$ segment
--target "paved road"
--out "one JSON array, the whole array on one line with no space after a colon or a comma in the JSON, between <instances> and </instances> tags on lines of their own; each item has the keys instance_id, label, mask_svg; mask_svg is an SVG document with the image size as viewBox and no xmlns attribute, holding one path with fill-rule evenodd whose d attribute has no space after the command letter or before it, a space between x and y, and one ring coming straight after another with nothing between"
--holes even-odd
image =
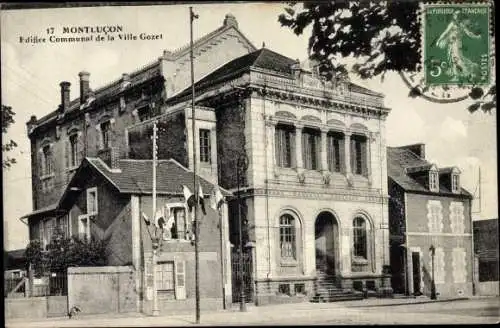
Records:
<instances>
[{"instance_id":1,"label":"paved road","mask_svg":"<svg viewBox=\"0 0 500 328\"><path fill-rule=\"evenodd\" d=\"M337 325L367 324L491 324L499 322L500 316L500 298L485 298L447 302L442 302L419 304L399 304L394 300L368 300L348 302L326 303L305 303L256 307L249 307L247 312L241 313L235 309L218 312L201 313L201 325L306 325L322 324ZM82 316L76 319L57 319L29 322L18 320L10 320L6 322L6 327L88 327L97 326L132 327L187 326L195 325L194 315L185 315L162 317L150 317L139 315L132 315L125 317L112 317Z\"/></svg>"}]
</instances>

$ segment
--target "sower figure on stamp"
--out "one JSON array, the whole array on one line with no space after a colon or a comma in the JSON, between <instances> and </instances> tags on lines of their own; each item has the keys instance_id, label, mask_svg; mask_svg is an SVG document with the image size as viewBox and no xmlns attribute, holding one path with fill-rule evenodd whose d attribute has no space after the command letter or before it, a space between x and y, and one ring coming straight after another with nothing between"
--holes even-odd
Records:
<instances>
[{"instance_id":1,"label":"sower figure on stamp","mask_svg":"<svg viewBox=\"0 0 500 328\"><path fill-rule=\"evenodd\" d=\"M479 69L479 65L463 55L462 46L462 41L464 34L475 39L481 38L481 35L477 35L470 31L466 25L467 21L462 22L459 18L460 11L456 10L453 14L453 17L445 30L440 36L436 42L436 44L439 48L443 48L447 47L447 52L448 66L447 75L451 76L451 81L458 81L460 77L468 78L476 75L476 71Z\"/></svg>"}]
</instances>

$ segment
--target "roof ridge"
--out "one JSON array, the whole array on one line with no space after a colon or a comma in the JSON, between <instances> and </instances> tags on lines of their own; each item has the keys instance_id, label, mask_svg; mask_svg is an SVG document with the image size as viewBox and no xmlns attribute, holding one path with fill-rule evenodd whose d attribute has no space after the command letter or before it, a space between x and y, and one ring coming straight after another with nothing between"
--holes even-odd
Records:
<instances>
[{"instance_id":1,"label":"roof ridge","mask_svg":"<svg viewBox=\"0 0 500 328\"><path fill-rule=\"evenodd\" d=\"M209 33L204 35L193 41L193 48L198 44L212 37L222 31L231 28L231 26L222 26ZM190 43L187 44L182 46L178 48L173 51L174 56L179 57L180 57L183 52L190 48Z\"/></svg>"}]
</instances>

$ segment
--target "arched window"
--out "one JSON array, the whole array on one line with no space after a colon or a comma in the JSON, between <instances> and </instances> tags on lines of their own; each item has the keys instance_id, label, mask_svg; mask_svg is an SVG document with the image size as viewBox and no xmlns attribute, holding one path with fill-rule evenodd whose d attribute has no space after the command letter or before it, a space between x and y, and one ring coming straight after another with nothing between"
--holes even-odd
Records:
<instances>
[{"instance_id":1,"label":"arched window","mask_svg":"<svg viewBox=\"0 0 500 328\"><path fill-rule=\"evenodd\" d=\"M280 218L280 243L281 257L282 259L295 260L297 259L296 240L296 229L295 227L296 223L294 218L289 214L283 214Z\"/></svg>"},{"instance_id":2,"label":"arched window","mask_svg":"<svg viewBox=\"0 0 500 328\"><path fill-rule=\"evenodd\" d=\"M367 259L368 252L367 249L367 223L365 219L361 217L356 217L353 222L353 249L355 258L360 258Z\"/></svg>"}]
</instances>

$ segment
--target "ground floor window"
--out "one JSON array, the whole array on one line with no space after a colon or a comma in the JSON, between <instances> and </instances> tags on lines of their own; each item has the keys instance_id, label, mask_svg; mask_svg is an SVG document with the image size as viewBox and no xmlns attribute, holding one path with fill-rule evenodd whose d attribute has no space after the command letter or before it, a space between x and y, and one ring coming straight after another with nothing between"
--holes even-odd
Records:
<instances>
[{"instance_id":1,"label":"ground floor window","mask_svg":"<svg viewBox=\"0 0 500 328\"><path fill-rule=\"evenodd\" d=\"M175 287L174 282L174 262L159 262L156 267L156 283L158 291L166 293L170 292L173 296Z\"/></svg>"}]
</instances>

